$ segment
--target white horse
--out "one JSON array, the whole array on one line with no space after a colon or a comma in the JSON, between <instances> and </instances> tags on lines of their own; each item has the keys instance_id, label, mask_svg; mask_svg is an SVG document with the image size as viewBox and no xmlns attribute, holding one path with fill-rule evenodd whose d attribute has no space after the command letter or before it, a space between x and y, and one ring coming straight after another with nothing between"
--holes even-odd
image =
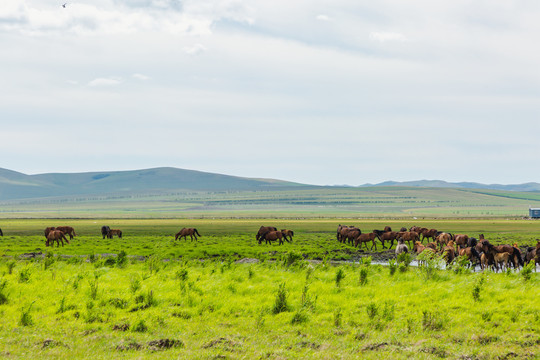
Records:
<instances>
[{"instance_id":1,"label":"white horse","mask_svg":"<svg viewBox=\"0 0 540 360\"><path fill-rule=\"evenodd\" d=\"M408 253L409 251L408 247L407 246L402 238L401 238L399 239L398 240L398 244L395 251L396 256L402 253Z\"/></svg>"}]
</instances>

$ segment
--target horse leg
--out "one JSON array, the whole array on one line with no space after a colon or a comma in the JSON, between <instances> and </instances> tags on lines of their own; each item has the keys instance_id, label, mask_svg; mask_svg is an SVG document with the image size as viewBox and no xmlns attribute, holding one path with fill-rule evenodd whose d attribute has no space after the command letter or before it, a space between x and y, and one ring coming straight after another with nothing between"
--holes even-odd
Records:
<instances>
[{"instance_id":1,"label":"horse leg","mask_svg":"<svg viewBox=\"0 0 540 360\"><path fill-rule=\"evenodd\" d=\"M371 248L372 250L374 246L376 251L377 249L375 239L374 238L373 243Z\"/></svg>"}]
</instances>

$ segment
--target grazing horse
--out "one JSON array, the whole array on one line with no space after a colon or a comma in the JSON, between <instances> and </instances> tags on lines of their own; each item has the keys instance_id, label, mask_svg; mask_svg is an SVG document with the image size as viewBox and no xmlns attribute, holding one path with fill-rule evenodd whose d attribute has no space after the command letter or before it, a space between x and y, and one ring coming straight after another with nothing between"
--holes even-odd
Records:
<instances>
[{"instance_id":1,"label":"grazing horse","mask_svg":"<svg viewBox=\"0 0 540 360\"><path fill-rule=\"evenodd\" d=\"M436 249L431 247L425 246L419 241L416 241L413 248L414 253L419 254L426 250L427 250L434 254L435 252L436 254Z\"/></svg>"},{"instance_id":2,"label":"grazing horse","mask_svg":"<svg viewBox=\"0 0 540 360\"><path fill-rule=\"evenodd\" d=\"M423 228L420 234L422 237L421 241L424 241L424 239L430 239L435 240L438 232L436 229L431 229Z\"/></svg>"},{"instance_id":3,"label":"grazing horse","mask_svg":"<svg viewBox=\"0 0 540 360\"><path fill-rule=\"evenodd\" d=\"M201 236L198 232L196 228L182 228L179 232L175 234L175 240L177 240L180 238L184 237L187 242L187 236L189 235L192 242L194 237L195 241L197 241L197 235L200 236Z\"/></svg>"},{"instance_id":4,"label":"grazing horse","mask_svg":"<svg viewBox=\"0 0 540 360\"><path fill-rule=\"evenodd\" d=\"M281 231L285 240L289 242L293 242L292 241L294 235L294 232L292 230L286 229L281 229Z\"/></svg>"},{"instance_id":5,"label":"grazing horse","mask_svg":"<svg viewBox=\"0 0 540 360\"><path fill-rule=\"evenodd\" d=\"M280 245L284 244L283 239L283 234L281 231L273 230L262 234L258 241L260 245L263 241L265 241L267 245L273 241L279 240L279 245Z\"/></svg>"},{"instance_id":6,"label":"grazing horse","mask_svg":"<svg viewBox=\"0 0 540 360\"><path fill-rule=\"evenodd\" d=\"M257 234L256 235L256 240L258 241L263 234L270 231L277 231L277 229L276 227L266 226L261 226L259 229Z\"/></svg>"},{"instance_id":7,"label":"grazing horse","mask_svg":"<svg viewBox=\"0 0 540 360\"><path fill-rule=\"evenodd\" d=\"M470 263L471 264L475 267L476 265L481 263L481 259L480 255L477 250L473 247L468 247L459 250L459 256L466 256ZM477 260L475 261L473 263L473 260Z\"/></svg>"},{"instance_id":8,"label":"grazing horse","mask_svg":"<svg viewBox=\"0 0 540 360\"><path fill-rule=\"evenodd\" d=\"M455 259L456 255L456 253L454 247L454 243L452 240L448 242L448 244L444 247L443 252L443 257L446 261L447 265L448 265Z\"/></svg>"},{"instance_id":9,"label":"grazing horse","mask_svg":"<svg viewBox=\"0 0 540 360\"><path fill-rule=\"evenodd\" d=\"M65 237L65 235L62 231L58 230L50 230L47 234L46 246L53 246L55 240L57 243L57 247L61 246L60 245L60 241L62 244L63 247L64 245L63 239L64 240L69 244L69 240Z\"/></svg>"},{"instance_id":10,"label":"grazing horse","mask_svg":"<svg viewBox=\"0 0 540 360\"><path fill-rule=\"evenodd\" d=\"M391 241L390 249L393 245L395 239L396 240L398 236L398 233L393 231L389 231L382 234L379 238L382 244L383 248L385 248L384 242L387 241Z\"/></svg>"},{"instance_id":11,"label":"grazing horse","mask_svg":"<svg viewBox=\"0 0 540 360\"><path fill-rule=\"evenodd\" d=\"M360 249L362 246L362 244L365 244L367 251L367 242L372 241L372 245L371 250L374 246L376 251L376 249L377 249L375 240L377 236L376 233L373 232L371 233L360 234L355 238L354 245L357 248L360 243Z\"/></svg>"},{"instance_id":12,"label":"grazing horse","mask_svg":"<svg viewBox=\"0 0 540 360\"><path fill-rule=\"evenodd\" d=\"M420 241L420 239L418 233L414 231L410 231L406 232L399 232L398 234L398 238L402 238L403 240L408 242L409 246L411 246L411 242L413 245L416 241Z\"/></svg>"},{"instance_id":13,"label":"grazing horse","mask_svg":"<svg viewBox=\"0 0 540 360\"><path fill-rule=\"evenodd\" d=\"M396 247L395 252L396 256L402 253L408 253L409 250L406 244L404 244L404 240L401 238L398 239L398 244Z\"/></svg>"},{"instance_id":14,"label":"grazing horse","mask_svg":"<svg viewBox=\"0 0 540 360\"><path fill-rule=\"evenodd\" d=\"M443 232L437 236L435 240L437 243L439 249L442 250L448 243L448 242L452 240L452 234Z\"/></svg>"},{"instance_id":15,"label":"grazing horse","mask_svg":"<svg viewBox=\"0 0 540 360\"><path fill-rule=\"evenodd\" d=\"M118 238L122 238L122 231L119 229L109 229L109 231L107 235L108 238L111 239L115 236L114 235L118 236Z\"/></svg>"},{"instance_id":16,"label":"grazing horse","mask_svg":"<svg viewBox=\"0 0 540 360\"><path fill-rule=\"evenodd\" d=\"M110 230L110 227L108 226L102 226L101 229L101 233L104 240L105 238L106 237L107 237Z\"/></svg>"},{"instance_id":17,"label":"grazing horse","mask_svg":"<svg viewBox=\"0 0 540 360\"><path fill-rule=\"evenodd\" d=\"M76 236L74 228L70 226L59 226L55 229L58 230L62 231L65 235L69 235L71 241L75 235Z\"/></svg>"},{"instance_id":18,"label":"grazing horse","mask_svg":"<svg viewBox=\"0 0 540 360\"><path fill-rule=\"evenodd\" d=\"M454 240L457 249L463 248L467 246L469 238L468 235L464 234L455 234L454 236Z\"/></svg>"},{"instance_id":19,"label":"grazing horse","mask_svg":"<svg viewBox=\"0 0 540 360\"><path fill-rule=\"evenodd\" d=\"M343 243L347 242L351 245L353 245L358 237L362 234L361 230L355 227L350 227L342 229L341 233L342 235L342 239Z\"/></svg>"}]
</instances>

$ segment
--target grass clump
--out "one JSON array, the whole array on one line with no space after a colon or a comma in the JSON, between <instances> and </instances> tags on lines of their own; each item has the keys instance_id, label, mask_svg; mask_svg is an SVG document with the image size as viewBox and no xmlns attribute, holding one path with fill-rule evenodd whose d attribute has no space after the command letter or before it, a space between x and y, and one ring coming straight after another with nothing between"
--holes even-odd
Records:
<instances>
[{"instance_id":1,"label":"grass clump","mask_svg":"<svg viewBox=\"0 0 540 360\"><path fill-rule=\"evenodd\" d=\"M288 292L286 288L286 284L285 283L281 283L278 288L278 289L276 293L275 302L272 308L272 313L274 314L278 314L282 312L285 312L290 311L290 307L288 303Z\"/></svg>"}]
</instances>

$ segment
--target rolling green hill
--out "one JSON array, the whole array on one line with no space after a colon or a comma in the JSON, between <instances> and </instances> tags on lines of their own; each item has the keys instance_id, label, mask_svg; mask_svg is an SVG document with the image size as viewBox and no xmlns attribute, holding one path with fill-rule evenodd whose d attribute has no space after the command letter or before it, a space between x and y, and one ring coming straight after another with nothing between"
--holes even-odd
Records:
<instances>
[{"instance_id":1,"label":"rolling green hill","mask_svg":"<svg viewBox=\"0 0 540 360\"><path fill-rule=\"evenodd\" d=\"M157 168L131 171L27 175L0 168L0 218L49 218L54 217L117 218L234 217L250 218L257 217L371 217L377 218L401 217L527 217L529 206L540 207L540 191L517 191L482 189L476 185L472 188L451 187L445 182L429 182L430 187L422 187L420 182L403 186L395 182L388 185L354 187L314 186L269 179L253 179L171 168Z\"/></svg>"}]
</instances>

